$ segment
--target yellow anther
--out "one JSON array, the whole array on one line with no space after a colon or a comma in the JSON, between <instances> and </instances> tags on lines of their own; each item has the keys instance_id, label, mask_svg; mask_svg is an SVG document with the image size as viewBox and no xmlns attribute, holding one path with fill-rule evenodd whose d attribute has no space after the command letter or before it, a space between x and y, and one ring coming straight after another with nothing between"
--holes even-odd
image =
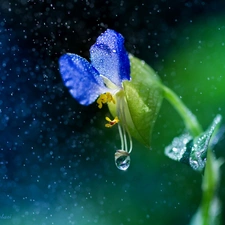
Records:
<instances>
[{"instance_id":1,"label":"yellow anther","mask_svg":"<svg viewBox=\"0 0 225 225\"><path fill-rule=\"evenodd\" d=\"M115 101L112 95L110 94L112 93L107 92L105 93L100 95L98 99L97 100L98 107L101 109L103 104L107 103L108 102L113 102L115 105Z\"/></svg>"},{"instance_id":2,"label":"yellow anther","mask_svg":"<svg viewBox=\"0 0 225 225\"><path fill-rule=\"evenodd\" d=\"M106 94L107 98L107 102L113 102L115 105L115 101L112 95L108 92Z\"/></svg>"},{"instance_id":3,"label":"yellow anther","mask_svg":"<svg viewBox=\"0 0 225 225\"><path fill-rule=\"evenodd\" d=\"M104 118L110 123L105 124L105 127L109 128L113 126L119 122L119 120L117 116L112 120L108 117Z\"/></svg>"}]
</instances>

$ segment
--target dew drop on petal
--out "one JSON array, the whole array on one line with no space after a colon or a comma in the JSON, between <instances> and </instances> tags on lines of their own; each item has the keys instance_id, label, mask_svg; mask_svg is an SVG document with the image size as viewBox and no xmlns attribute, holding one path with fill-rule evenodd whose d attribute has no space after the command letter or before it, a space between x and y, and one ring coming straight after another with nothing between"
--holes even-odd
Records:
<instances>
[{"instance_id":1,"label":"dew drop on petal","mask_svg":"<svg viewBox=\"0 0 225 225\"><path fill-rule=\"evenodd\" d=\"M130 154L127 152L123 150L117 150L115 154L115 163L118 169L125 171L129 168L130 164Z\"/></svg>"}]
</instances>

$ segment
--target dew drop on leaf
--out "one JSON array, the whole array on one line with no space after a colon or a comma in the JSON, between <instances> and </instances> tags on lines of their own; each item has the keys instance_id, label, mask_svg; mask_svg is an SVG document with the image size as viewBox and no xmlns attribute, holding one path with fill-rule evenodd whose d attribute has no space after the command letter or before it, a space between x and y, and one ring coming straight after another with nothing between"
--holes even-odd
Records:
<instances>
[{"instance_id":1,"label":"dew drop on leaf","mask_svg":"<svg viewBox=\"0 0 225 225\"><path fill-rule=\"evenodd\" d=\"M200 135L194 138L189 134L183 134L179 137L175 137L171 145L167 146L165 149L165 155L174 160L177 161L184 163L188 165L193 169L197 171L201 171L205 168L208 148L209 148L216 144L216 141L220 140L218 139L213 139L213 145L209 145L212 137L214 133L215 136L214 131L218 131L217 130L217 125L221 122L222 118L222 116L221 115L217 115L208 129Z\"/></svg>"},{"instance_id":2,"label":"dew drop on leaf","mask_svg":"<svg viewBox=\"0 0 225 225\"><path fill-rule=\"evenodd\" d=\"M187 133L185 133L178 137L175 137L171 145L167 146L165 149L165 154L170 158L176 161L180 161L185 155L188 149L188 144L192 139L192 137Z\"/></svg>"}]
</instances>

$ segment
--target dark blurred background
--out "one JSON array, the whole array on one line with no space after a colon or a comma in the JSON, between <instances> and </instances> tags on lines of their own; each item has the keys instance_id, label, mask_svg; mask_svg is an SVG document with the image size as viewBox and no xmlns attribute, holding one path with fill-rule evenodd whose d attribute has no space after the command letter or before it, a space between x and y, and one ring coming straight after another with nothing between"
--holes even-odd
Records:
<instances>
[{"instance_id":1,"label":"dark blurred background","mask_svg":"<svg viewBox=\"0 0 225 225\"><path fill-rule=\"evenodd\" d=\"M89 59L89 48L95 41L99 34L110 28L120 32L124 37L127 51L144 60L156 70L162 81L177 93L198 118L204 129L209 126L216 114L220 113L225 116L225 2L210 0L203 1L191 0L119 1L81 1L33 1L18 0L12 1L3 0L0 4L0 159L0 224L57 224L77 224L81 225L92 224L106 225L145 224L157 225L172 224L188 224L200 204L202 175L195 172L185 165L172 161L164 155L164 149L174 137L184 132L184 125L179 116L168 102L164 101L153 133L151 151L134 141L134 147L131 157L131 165L127 172L119 171L114 164L114 153L120 144L116 128L108 130L104 128L104 117L109 114L106 107L100 111L95 103L87 107L79 105L71 96L63 85L58 69L58 59L64 52L73 52ZM221 186L218 193L222 203L225 199L225 189L224 166L221 166ZM215 150L217 157L224 157L224 138ZM225 214L224 205L222 221L225 225Z\"/></svg>"}]
</instances>

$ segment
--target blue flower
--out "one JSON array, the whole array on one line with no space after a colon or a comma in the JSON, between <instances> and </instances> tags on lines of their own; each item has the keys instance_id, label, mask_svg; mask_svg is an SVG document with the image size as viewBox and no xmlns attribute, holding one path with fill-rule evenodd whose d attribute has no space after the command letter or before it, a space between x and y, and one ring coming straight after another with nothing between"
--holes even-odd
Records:
<instances>
[{"instance_id":1,"label":"blue flower","mask_svg":"<svg viewBox=\"0 0 225 225\"><path fill-rule=\"evenodd\" d=\"M96 42L90 49L90 62L76 54L68 53L59 58L60 71L64 84L69 90L71 94L80 104L87 105L91 104L97 99L98 108L102 108L106 102L110 112L115 119L105 118L107 122L106 127L109 128L117 124L119 134L121 141L121 148L115 152L115 162L117 167L122 170L126 170L130 164L130 153L133 147L131 136L135 138L142 143L149 147L150 137L161 103L163 96L162 86L159 79L154 71L144 62L127 53L124 47L124 39L121 34L109 29L98 37Z\"/></svg>"},{"instance_id":2,"label":"blue flower","mask_svg":"<svg viewBox=\"0 0 225 225\"><path fill-rule=\"evenodd\" d=\"M122 87L122 82L125 80L130 80L130 64L129 60L128 55L124 47L124 39L122 35L113 30L107 29L104 33L99 36L95 44L91 46L90 51L90 57L91 63L86 60L78 55L70 53L65 54L59 58L60 72L65 85L69 90L71 94L80 104L84 105L88 105L94 102L97 98L103 94L102 99L98 101L99 106L101 109L101 103L109 102L115 100L110 97L120 90ZM108 93L107 95L103 95L106 93Z\"/></svg>"},{"instance_id":3,"label":"blue flower","mask_svg":"<svg viewBox=\"0 0 225 225\"><path fill-rule=\"evenodd\" d=\"M60 57L59 62L61 75L65 85L69 90L71 94L80 104L87 105L92 104L97 98L98 107L101 108L103 104L107 103L112 106L115 117L112 121L110 118L106 117L107 122L106 127L111 127L118 123L119 134L121 139L121 149L115 153L115 162L117 167L122 170L126 170L130 164L130 157L129 155L132 149L132 142L127 123L132 123L131 117L128 108L123 86L123 81L131 79L130 74L130 61L127 53L124 47L124 39L121 34L109 29L108 29L98 37L96 43L90 48L90 55L91 63L76 54L68 53ZM129 147L128 149L127 137L127 133L129 140Z\"/></svg>"}]
</instances>

